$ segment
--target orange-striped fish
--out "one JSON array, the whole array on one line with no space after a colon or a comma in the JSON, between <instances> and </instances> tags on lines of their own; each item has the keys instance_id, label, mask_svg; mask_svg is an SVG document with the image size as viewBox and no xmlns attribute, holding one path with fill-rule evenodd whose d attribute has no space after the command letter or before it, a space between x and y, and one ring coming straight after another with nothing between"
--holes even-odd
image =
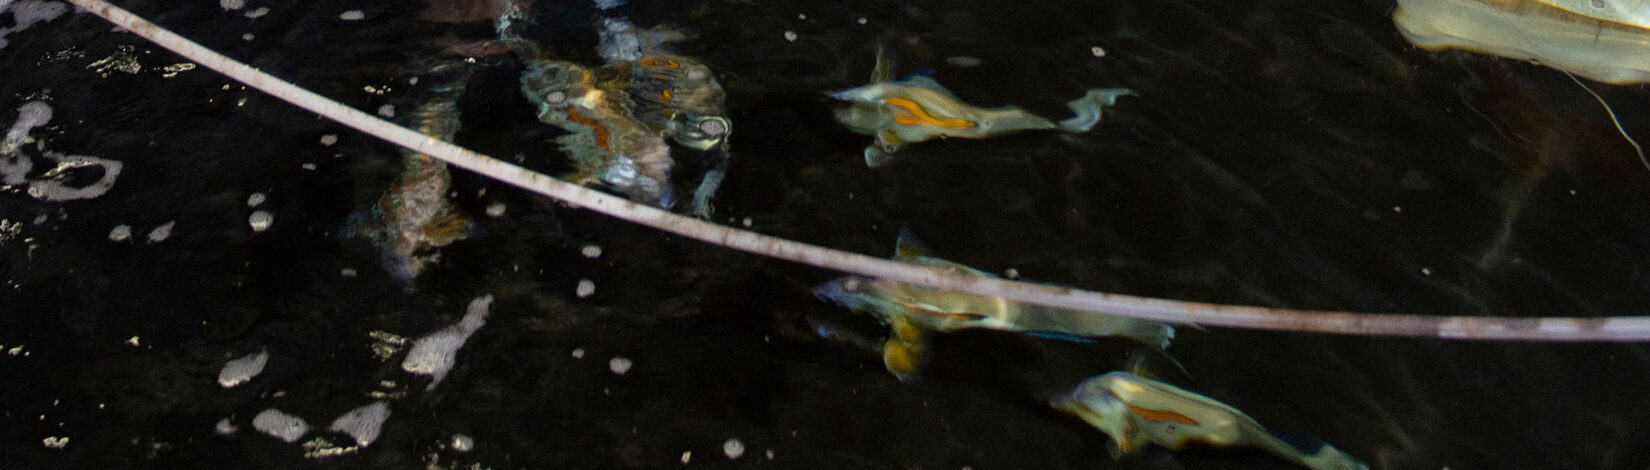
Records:
<instances>
[{"instance_id":1,"label":"orange-striped fish","mask_svg":"<svg viewBox=\"0 0 1650 470\"><path fill-rule=\"evenodd\" d=\"M1245 413L1213 399L1153 380L1142 378L1126 372L1112 372L1083 381L1070 393L1052 398L1049 403L1057 409L1075 415L1112 437L1117 455L1129 454L1151 443L1172 450L1180 450L1192 444L1226 447L1242 446L1259 448L1294 463L1316 470L1368 470L1367 466L1328 444L1318 443L1305 449L1294 446L1274 435Z\"/></svg>"},{"instance_id":2,"label":"orange-striped fish","mask_svg":"<svg viewBox=\"0 0 1650 470\"><path fill-rule=\"evenodd\" d=\"M980 108L963 102L933 79L921 76L913 76L900 81L874 83L861 87L830 93L831 97L851 103L836 112L838 120L855 132L874 136L876 141L863 152L867 163L872 168L888 163L896 151L908 144L939 138L954 137L976 139L1018 131L1051 129L1069 132L1087 132L1100 120L1101 107L1114 104L1118 97L1134 94L1125 88L1091 89L1082 97L1067 103L1076 115L1058 123L1016 107Z\"/></svg>"}]
</instances>

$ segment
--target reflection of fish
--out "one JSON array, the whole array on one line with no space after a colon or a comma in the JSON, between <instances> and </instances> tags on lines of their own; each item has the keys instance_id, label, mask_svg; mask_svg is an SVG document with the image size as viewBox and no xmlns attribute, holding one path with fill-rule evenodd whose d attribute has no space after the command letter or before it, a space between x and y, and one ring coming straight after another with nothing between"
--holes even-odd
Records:
<instances>
[{"instance_id":1,"label":"reflection of fish","mask_svg":"<svg viewBox=\"0 0 1650 470\"><path fill-rule=\"evenodd\" d=\"M521 55L528 68L522 79L522 91L538 106L540 120L570 132L556 141L571 156L576 170L568 179L584 184L604 183L634 200L667 208L674 203L670 180L673 161L666 140L703 153L706 172L694 194L692 213L708 217L711 212L710 199L721 182L727 166L726 138L731 132L731 124L724 116L725 93L705 65L695 60L663 52L662 43L682 37L680 33L658 29L641 30L620 19L603 20L600 51L609 64L593 68L551 58L530 41L519 36L514 25L525 17L512 3L496 25L502 40Z\"/></svg>"},{"instance_id":2,"label":"reflection of fish","mask_svg":"<svg viewBox=\"0 0 1650 470\"><path fill-rule=\"evenodd\" d=\"M850 106L837 110L837 119L855 132L875 136L876 142L864 150L868 166L876 167L886 164L903 145L932 139L954 137L978 139L1010 132L1025 130L1055 129L1071 132L1087 132L1100 120L1102 106L1114 104L1117 97L1134 94L1126 89L1091 89L1082 97L1067 103L1076 116L1057 123L1016 107L981 108L966 104L931 78L916 75L897 82L889 82L890 73L884 53L879 52L877 69L873 74L873 83L861 87L830 93L833 98L850 102Z\"/></svg>"},{"instance_id":3,"label":"reflection of fish","mask_svg":"<svg viewBox=\"0 0 1650 470\"><path fill-rule=\"evenodd\" d=\"M1112 437L1120 454L1128 454L1147 444L1155 444L1171 450L1180 450L1193 443L1222 447L1245 446L1260 448L1297 464L1317 470L1367 470L1367 466L1327 444L1319 443L1303 450L1293 446L1271 433L1243 412L1212 399L1164 383L1138 377L1126 372L1112 372L1084 381L1069 394L1055 397L1049 401L1053 407L1075 415Z\"/></svg>"},{"instance_id":4,"label":"reflection of fish","mask_svg":"<svg viewBox=\"0 0 1650 470\"><path fill-rule=\"evenodd\" d=\"M947 332L967 328L983 328L1019 332L1063 339L1109 336L1127 337L1158 349L1166 348L1173 336L1173 328L1162 323L1090 312L1026 304L1001 298L937 289L902 282L849 275L814 288L815 296L855 310L867 311L879 316L894 329L884 351L886 364L892 372L905 378L913 374L921 356L922 330ZM988 277L994 275L948 261L925 256L925 249L907 232L899 238L896 259L906 262Z\"/></svg>"}]
</instances>

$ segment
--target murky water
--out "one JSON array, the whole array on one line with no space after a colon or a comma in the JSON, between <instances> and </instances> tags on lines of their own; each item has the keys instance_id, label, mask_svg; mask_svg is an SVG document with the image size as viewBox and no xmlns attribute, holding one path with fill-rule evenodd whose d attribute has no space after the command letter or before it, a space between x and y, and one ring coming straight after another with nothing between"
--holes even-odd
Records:
<instances>
[{"instance_id":1,"label":"murky water","mask_svg":"<svg viewBox=\"0 0 1650 470\"><path fill-rule=\"evenodd\" d=\"M880 352L817 331L821 323L875 340L887 333L873 318L813 298L812 286L840 275L712 247L565 206L460 170L452 175L449 201L470 221L463 238L435 250L408 290L370 239L346 235L397 181L401 151L232 82L87 14L32 9L24 29L17 0L0 17L0 123L8 132L0 223L0 468L950 468L1295 468L1259 451L1204 450L1111 458L1105 434L1046 405L1047 396L1128 363L1134 344L1106 338L1088 344L974 329L933 336L920 382L904 384L884 369ZM689 33L673 50L706 63L727 94L729 172L716 196L714 221L860 253L889 256L902 227L920 236L938 256L989 272L1130 295L1276 307L1447 315L1638 316L1650 302L1649 174L1595 100L1559 71L1470 53L1417 51L1393 30L1390 1L1091 2L777 2L636 0L603 12L594 2L546 1L532 7L527 35L561 59L597 66L598 24L603 15ZM1643 468L1650 464L1650 354L1639 344L1480 343L1326 336L1182 327L1167 353L1185 366L1160 378L1239 408L1276 432L1320 438L1378 468ZM407 116L437 93L427 71L456 54L478 58L461 98L457 144L558 175L571 167L521 88L522 61L487 44L497 33L467 2L225 2L126 2L119 5L229 55L367 112ZM901 76L925 73L975 106L1018 106L1058 121L1086 88L1131 88L1089 133L1029 132L982 140L944 139L908 145L886 166L868 169L861 152L872 140L838 124L828 92L866 84L881 43ZM1642 87L1592 84L1633 136L1650 136L1650 104ZM676 169L689 182L707 166L685 158Z\"/></svg>"}]
</instances>

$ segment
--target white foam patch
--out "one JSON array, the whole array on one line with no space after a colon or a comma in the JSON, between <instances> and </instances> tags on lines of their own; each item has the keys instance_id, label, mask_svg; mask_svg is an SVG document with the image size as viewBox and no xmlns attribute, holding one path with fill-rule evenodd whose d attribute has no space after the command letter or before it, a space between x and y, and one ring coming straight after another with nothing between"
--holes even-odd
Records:
<instances>
[{"instance_id":1,"label":"white foam patch","mask_svg":"<svg viewBox=\"0 0 1650 470\"><path fill-rule=\"evenodd\" d=\"M309 425L301 418L284 413L277 409L271 408L259 413L253 420L253 427L259 431L271 436L289 443L295 442L304 436L309 430Z\"/></svg>"},{"instance_id":2,"label":"white foam patch","mask_svg":"<svg viewBox=\"0 0 1650 470\"><path fill-rule=\"evenodd\" d=\"M258 192L250 195L247 201L248 207L255 207L261 204L267 200L267 194L262 192Z\"/></svg>"},{"instance_id":3,"label":"white foam patch","mask_svg":"<svg viewBox=\"0 0 1650 470\"><path fill-rule=\"evenodd\" d=\"M329 429L335 432L341 432L354 438L359 446L366 447L376 440L380 435L384 421L390 416L391 411L385 401L379 401L354 409L337 418L330 424Z\"/></svg>"},{"instance_id":4,"label":"white foam patch","mask_svg":"<svg viewBox=\"0 0 1650 470\"><path fill-rule=\"evenodd\" d=\"M745 453L745 447L741 441L737 439L730 439L724 442L723 448L724 454L730 459L738 459Z\"/></svg>"},{"instance_id":5,"label":"white foam patch","mask_svg":"<svg viewBox=\"0 0 1650 470\"><path fill-rule=\"evenodd\" d=\"M581 254L587 258L592 258L590 259L598 258L602 253L602 247L595 245L586 245L581 248Z\"/></svg>"},{"instance_id":6,"label":"white foam patch","mask_svg":"<svg viewBox=\"0 0 1650 470\"><path fill-rule=\"evenodd\" d=\"M578 281L575 294L581 298L591 297L595 292L595 286L594 282L588 279Z\"/></svg>"},{"instance_id":7,"label":"white foam patch","mask_svg":"<svg viewBox=\"0 0 1650 470\"><path fill-rule=\"evenodd\" d=\"M215 424L215 432L220 435L231 435L235 433L239 430L238 427L234 426L229 418L223 418Z\"/></svg>"},{"instance_id":8,"label":"white foam patch","mask_svg":"<svg viewBox=\"0 0 1650 470\"><path fill-rule=\"evenodd\" d=\"M484 325L493 299L490 294L471 301L467 313L460 322L416 340L406 357L402 365L403 370L417 374L432 376L433 380L427 389L433 390L454 366L457 352L472 334Z\"/></svg>"},{"instance_id":9,"label":"white foam patch","mask_svg":"<svg viewBox=\"0 0 1650 470\"><path fill-rule=\"evenodd\" d=\"M29 101L18 108L18 118L8 130L4 139L0 141L0 183L10 186L28 185L27 194L34 198L52 202L94 198L106 193L113 185L120 173L123 166L121 162L90 156L70 155L49 151L41 153L44 158L57 162L56 166L46 171L37 179L29 180L28 175L34 168L34 160L20 153L21 146L31 141L29 134L32 130L49 122L53 116L52 108L43 101ZM70 186L69 182L94 167L101 169L102 175L94 182L80 187Z\"/></svg>"},{"instance_id":10,"label":"white foam patch","mask_svg":"<svg viewBox=\"0 0 1650 470\"><path fill-rule=\"evenodd\" d=\"M247 382L262 372L267 363L270 356L266 350L255 353L231 360L225 363L220 371L218 382L223 388L231 388Z\"/></svg>"},{"instance_id":11,"label":"white foam patch","mask_svg":"<svg viewBox=\"0 0 1650 470\"><path fill-rule=\"evenodd\" d=\"M7 28L0 28L0 50L10 43L5 39L9 34L24 30L38 23L55 19L70 11L65 3L56 2L29 0L19 0L15 1L5 0L0 2L0 14L8 11L12 14L14 25Z\"/></svg>"},{"instance_id":12,"label":"white foam patch","mask_svg":"<svg viewBox=\"0 0 1650 470\"><path fill-rule=\"evenodd\" d=\"M260 7L253 10L249 11L244 14L247 18L255 19L264 16L271 10L267 7Z\"/></svg>"},{"instance_id":13,"label":"white foam patch","mask_svg":"<svg viewBox=\"0 0 1650 470\"><path fill-rule=\"evenodd\" d=\"M611 359L609 363L610 369L615 375L625 375L633 366L633 360L620 356Z\"/></svg>"},{"instance_id":14,"label":"white foam patch","mask_svg":"<svg viewBox=\"0 0 1650 470\"><path fill-rule=\"evenodd\" d=\"M273 215L270 211L259 210L251 214L248 221L251 228L256 232L263 232L272 226L274 219Z\"/></svg>"},{"instance_id":15,"label":"white foam patch","mask_svg":"<svg viewBox=\"0 0 1650 470\"><path fill-rule=\"evenodd\" d=\"M471 437L461 433L453 435L450 446L457 452L468 452L474 448L474 441Z\"/></svg>"},{"instance_id":16,"label":"white foam patch","mask_svg":"<svg viewBox=\"0 0 1650 470\"><path fill-rule=\"evenodd\" d=\"M360 10L350 10L342 13L338 16L341 20L350 21L357 21L365 18L364 12Z\"/></svg>"},{"instance_id":17,"label":"white foam patch","mask_svg":"<svg viewBox=\"0 0 1650 470\"><path fill-rule=\"evenodd\" d=\"M170 237L175 221L170 221L151 230L147 236L149 243L157 243L165 240Z\"/></svg>"},{"instance_id":18,"label":"white foam patch","mask_svg":"<svg viewBox=\"0 0 1650 470\"><path fill-rule=\"evenodd\" d=\"M377 114L382 117L387 118L393 118L395 115L395 109L393 105L387 105L380 106L377 110Z\"/></svg>"},{"instance_id":19,"label":"white foam patch","mask_svg":"<svg viewBox=\"0 0 1650 470\"><path fill-rule=\"evenodd\" d=\"M119 242L128 240L131 236L131 227L127 225L118 225L112 229L108 236L111 241Z\"/></svg>"},{"instance_id":20,"label":"white foam patch","mask_svg":"<svg viewBox=\"0 0 1650 470\"><path fill-rule=\"evenodd\" d=\"M246 0L219 0L220 7L225 10L239 10L245 7L246 3Z\"/></svg>"}]
</instances>

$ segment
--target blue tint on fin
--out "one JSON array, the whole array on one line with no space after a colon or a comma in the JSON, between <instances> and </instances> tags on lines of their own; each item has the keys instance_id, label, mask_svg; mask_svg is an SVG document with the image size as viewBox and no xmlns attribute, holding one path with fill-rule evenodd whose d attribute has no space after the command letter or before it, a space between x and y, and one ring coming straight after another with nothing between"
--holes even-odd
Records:
<instances>
[{"instance_id":1,"label":"blue tint on fin","mask_svg":"<svg viewBox=\"0 0 1650 470\"><path fill-rule=\"evenodd\" d=\"M1030 336L1050 339L1088 344L1094 344L1094 340L1068 333L1033 331L1023 333Z\"/></svg>"},{"instance_id":2,"label":"blue tint on fin","mask_svg":"<svg viewBox=\"0 0 1650 470\"><path fill-rule=\"evenodd\" d=\"M914 233L909 227L901 227L896 243L895 259L906 259L929 256L931 252L930 248L920 241Z\"/></svg>"}]
</instances>

